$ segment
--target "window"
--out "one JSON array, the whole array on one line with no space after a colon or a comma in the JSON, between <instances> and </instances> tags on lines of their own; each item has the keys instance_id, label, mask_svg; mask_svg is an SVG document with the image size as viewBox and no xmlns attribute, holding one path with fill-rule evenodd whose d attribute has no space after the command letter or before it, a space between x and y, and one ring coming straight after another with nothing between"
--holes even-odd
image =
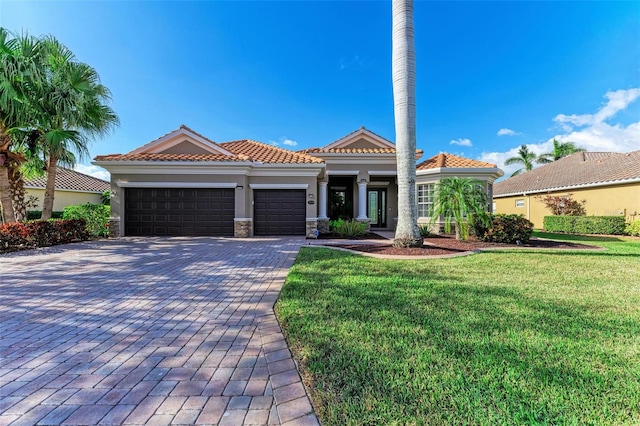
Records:
<instances>
[{"instance_id":1,"label":"window","mask_svg":"<svg viewBox=\"0 0 640 426\"><path fill-rule=\"evenodd\" d=\"M434 182L429 184L423 184L417 185L417 197L418 217L430 217L433 207L435 192L435 186Z\"/></svg>"},{"instance_id":2,"label":"window","mask_svg":"<svg viewBox=\"0 0 640 426\"><path fill-rule=\"evenodd\" d=\"M516 199L515 202L515 206L518 208L523 208L525 205L525 200L523 199Z\"/></svg>"}]
</instances>

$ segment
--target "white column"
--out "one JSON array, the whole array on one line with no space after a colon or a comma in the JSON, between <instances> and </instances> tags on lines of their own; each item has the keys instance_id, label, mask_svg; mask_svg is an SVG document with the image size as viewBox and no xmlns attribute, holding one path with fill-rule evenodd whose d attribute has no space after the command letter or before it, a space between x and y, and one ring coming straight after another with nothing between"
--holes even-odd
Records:
<instances>
[{"instance_id":1,"label":"white column","mask_svg":"<svg viewBox=\"0 0 640 426\"><path fill-rule=\"evenodd\" d=\"M367 202L366 198L367 192L367 181L358 182L358 198L359 202L358 211L358 215L356 219L360 220L364 220L368 219L366 212L366 208Z\"/></svg>"},{"instance_id":2,"label":"white column","mask_svg":"<svg viewBox=\"0 0 640 426\"><path fill-rule=\"evenodd\" d=\"M328 182L319 182L319 193L318 220L324 220L328 219L327 214L327 192Z\"/></svg>"}]
</instances>

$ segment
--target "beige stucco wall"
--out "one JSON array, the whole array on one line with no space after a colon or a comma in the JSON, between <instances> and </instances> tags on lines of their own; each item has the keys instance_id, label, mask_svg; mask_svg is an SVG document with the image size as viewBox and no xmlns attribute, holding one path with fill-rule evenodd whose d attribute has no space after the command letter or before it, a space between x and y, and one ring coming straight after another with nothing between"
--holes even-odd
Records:
<instances>
[{"instance_id":1,"label":"beige stucco wall","mask_svg":"<svg viewBox=\"0 0 640 426\"><path fill-rule=\"evenodd\" d=\"M585 201L585 207L587 215L602 216L624 216L628 222L640 219L640 183L614 185L591 188L574 189L570 191L560 191L550 192L551 195L564 196L571 194L574 200ZM546 192L542 194L536 194L494 198L496 213L513 214L521 214L532 222L536 228L543 228L543 217L552 214L539 199L540 195L545 196ZM516 207L516 200L524 200L524 207Z\"/></svg>"},{"instance_id":2,"label":"beige stucco wall","mask_svg":"<svg viewBox=\"0 0 640 426\"><path fill-rule=\"evenodd\" d=\"M101 194L97 193L82 192L62 190L59 189L55 191L53 211L63 211L65 207L72 205L91 203L96 204L101 204ZM29 210L42 210L42 205L44 198L45 189L27 188L26 191L27 200L29 196L35 196L38 202L36 207L29 207Z\"/></svg>"}]
</instances>

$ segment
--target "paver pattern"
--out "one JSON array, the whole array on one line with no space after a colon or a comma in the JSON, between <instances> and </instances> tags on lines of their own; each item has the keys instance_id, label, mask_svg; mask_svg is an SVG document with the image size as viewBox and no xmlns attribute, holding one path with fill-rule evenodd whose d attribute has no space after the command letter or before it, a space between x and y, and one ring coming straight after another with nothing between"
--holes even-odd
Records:
<instances>
[{"instance_id":1,"label":"paver pattern","mask_svg":"<svg viewBox=\"0 0 640 426\"><path fill-rule=\"evenodd\" d=\"M304 240L298 238L232 239L204 238L130 238L74 244L0 256L0 425L111 424L314 425L318 424L281 330L272 310L287 272Z\"/></svg>"}]
</instances>

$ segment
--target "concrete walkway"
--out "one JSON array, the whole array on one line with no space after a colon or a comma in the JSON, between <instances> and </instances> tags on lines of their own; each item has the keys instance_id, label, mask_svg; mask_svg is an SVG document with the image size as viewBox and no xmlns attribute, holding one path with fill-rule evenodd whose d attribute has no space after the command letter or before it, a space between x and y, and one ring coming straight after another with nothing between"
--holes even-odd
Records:
<instances>
[{"instance_id":1,"label":"concrete walkway","mask_svg":"<svg viewBox=\"0 0 640 426\"><path fill-rule=\"evenodd\" d=\"M0 424L122 424L317 425L318 423L272 309L287 272L304 240L300 238L261 239L185 238L149 238L92 242L0 255Z\"/></svg>"}]
</instances>

